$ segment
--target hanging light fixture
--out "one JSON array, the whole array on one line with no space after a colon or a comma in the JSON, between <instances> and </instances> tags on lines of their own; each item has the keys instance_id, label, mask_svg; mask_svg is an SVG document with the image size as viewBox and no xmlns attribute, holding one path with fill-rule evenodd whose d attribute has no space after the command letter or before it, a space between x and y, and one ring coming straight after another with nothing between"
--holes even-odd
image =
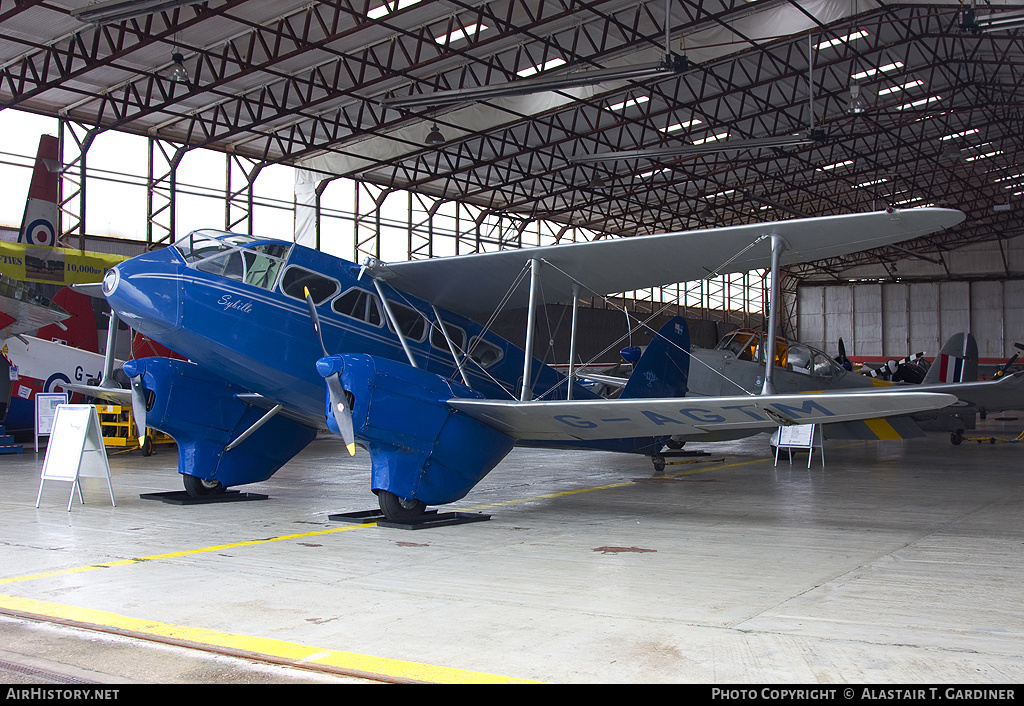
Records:
<instances>
[{"instance_id":1,"label":"hanging light fixture","mask_svg":"<svg viewBox=\"0 0 1024 706\"><path fill-rule=\"evenodd\" d=\"M188 72L183 63L184 57L180 52L173 52L172 57L173 63L167 74L168 81L182 83L190 83L190 77Z\"/></svg>"},{"instance_id":2,"label":"hanging light fixture","mask_svg":"<svg viewBox=\"0 0 1024 706\"><path fill-rule=\"evenodd\" d=\"M426 145L439 145L444 143L445 139L439 130L435 123L426 138Z\"/></svg>"},{"instance_id":3,"label":"hanging light fixture","mask_svg":"<svg viewBox=\"0 0 1024 706\"><path fill-rule=\"evenodd\" d=\"M866 101L860 93L860 86L855 82L850 85L850 98L847 107L847 112L851 114L859 114L864 112L868 109L868 105Z\"/></svg>"}]
</instances>

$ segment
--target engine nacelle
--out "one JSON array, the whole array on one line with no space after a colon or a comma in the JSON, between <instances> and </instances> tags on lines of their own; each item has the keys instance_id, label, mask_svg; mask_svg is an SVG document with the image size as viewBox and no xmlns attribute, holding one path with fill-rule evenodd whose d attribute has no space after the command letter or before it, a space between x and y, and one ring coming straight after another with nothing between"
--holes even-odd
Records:
<instances>
[{"instance_id":1,"label":"engine nacelle","mask_svg":"<svg viewBox=\"0 0 1024 706\"><path fill-rule=\"evenodd\" d=\"M178 473L194 476L206 481L216 481L225 487L263 481L270 477L316 437L315 429L278 415L273 418L231 451L224 451L225 447L262 417L266 410L250 406L235 396L248 392L193 363L165 358L151 357L127 361L122 368L131 379L141 374L149 402L145 425L171 435L178 445Z\"/></svg>"},{"instance_id":2,"label":"engine nacelle","mask_svg":"<svg viewBox=\"0 0 1024 706\"><path fill-rule=\"evenodd\" d=\"M353 396L352 417L356 439L369 450L372 463L371 489L375 492L383 490L407 500L419 500L432 506L460 500L513 448L512 438L448 406L446 400L456 397L481 398L477 392L439 376L392 360L361 354L339 354L323 358L317 363L318 371L325 377L340 371L343 387ZM336 431L330 408L328 396L327 423Z\"/></svg>"}]
</instances>

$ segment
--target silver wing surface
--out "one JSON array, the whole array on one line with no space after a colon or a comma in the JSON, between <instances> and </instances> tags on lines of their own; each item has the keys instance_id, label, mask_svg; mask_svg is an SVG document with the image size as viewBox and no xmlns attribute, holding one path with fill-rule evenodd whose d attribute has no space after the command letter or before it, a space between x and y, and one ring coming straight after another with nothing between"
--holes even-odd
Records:
<instances>
[{"instance_id":1,"label":"silver wing surface","mask_svg":"<svg viewBox=\"0 0 1024 706\"><path fill-rule=\"evenodd\" d=\"M573 280L584 284L584 296L610 294L700 279L712 274L748 271L771 266L771 235L779 235L785 243L782 265L817 260L865 250L929 234L959 224L967 217L961 211L938 208L922 208L901 211L865 213L760 223L712 229L519 249L387 264L373 261L366 264L373 275L387 280L394 287L445 308L471 317L494 311L505 296L509 285L532 259L541 259L540 276L546 303L571 301ZM528 305L528 287L519 287L508 302L509 308Z\"/></svg>"},{"instance_id":2,"label":"silver wing surface","mask_svg":"<svg viewBox=\"0 0 1024 706\"><path fill-rule=\"evenodd\" d=\"M810 394L693 398L519 402L469 399L450 399L448 405L518 440L593 440L672 435L699 437L712 431L769 430L782 425L840 422L905 414L944 407L958 401L952 394L912 392L836 392Z\"/></svg>"}]
</instances>

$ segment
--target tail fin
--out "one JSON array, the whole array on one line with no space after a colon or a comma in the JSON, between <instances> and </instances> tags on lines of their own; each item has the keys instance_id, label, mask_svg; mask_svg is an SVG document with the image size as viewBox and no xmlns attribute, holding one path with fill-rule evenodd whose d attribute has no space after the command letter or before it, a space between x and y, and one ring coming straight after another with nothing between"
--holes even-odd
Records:
<instances>
[{"instance_id":1,"label":"tail fin","mask_svg":"<svg viewBox=\"0 0 1024 706\"><path fill-rule=\"evenodd\" d=\"M56 137L49 135L41 135L18 242L31 245L52 246L57 245L58 209L57 200L59 168L59 142Z\"/></svg>"},{"instance_id":2,"label":"tail fin","mask_svg":"<svg viewBox=\"0 0 1024 706\"><path fill-rule=\"evenodd\" d=\"M654 337L637 363L619 399L636 398L657 398L680 397L686 395L690 360L690 342L689 331L686 321L680 317L675 317L665 324Z\"/></svg>"},{"instance_id":3,"label":"tail fin","mask_svg":"<svg viewBox=\"0 0 1024 706\"><path fill-rule=\"evenodd\" d=\"M970 333L960 333L951 337L942 348L924 377L923 384L947 383L952 382L972 382L978 380L978 349L976 341Z\"/></svg>"}]
</instances>

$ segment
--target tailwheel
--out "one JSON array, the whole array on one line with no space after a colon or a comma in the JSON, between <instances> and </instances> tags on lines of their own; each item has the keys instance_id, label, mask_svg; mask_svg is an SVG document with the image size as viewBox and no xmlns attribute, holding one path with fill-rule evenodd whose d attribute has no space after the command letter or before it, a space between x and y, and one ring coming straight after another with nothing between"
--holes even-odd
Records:
<instances>
[{"instance_id":1,"label":"tailwheel","mask_svg":"<svg viewBox=\"0 0 1024 706\"><path fill-rule=\"evenodd\" d=\"M398 522L408 522L419 518L425 513L426 507L422 501L403 499L390 492L382 490L378 492L378 500L381 511L388 520Z\"/></svg>"},{"instance_id":2,"label":"tailwheel","mask_svg":"<svg viewBox=\"0 0 1024 706\"><path fill-rule=\"evenodd\" d=\"M207 481L192 475L182 474L184 488L190 497L200 497L224 493L226 489L219 481Z\"/></svg>"}]
</instances>

